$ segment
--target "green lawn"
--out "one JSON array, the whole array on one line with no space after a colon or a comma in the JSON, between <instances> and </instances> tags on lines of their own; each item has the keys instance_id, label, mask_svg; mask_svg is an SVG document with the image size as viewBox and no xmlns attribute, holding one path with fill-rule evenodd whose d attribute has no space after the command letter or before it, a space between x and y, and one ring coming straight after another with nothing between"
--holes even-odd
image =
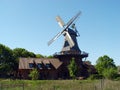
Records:
<instances>
[{"instance_id":1,"label":"green lawn","mask_svg":"<svg viewBox=\"0 0 120 90\"><path fill-rule=\"evenodd\" d=\"M104 80L93 80L95 81L89 80L34 80L36 81L28 80L7 80L3 79L5 80L0 80L0 90L120 90L120 81L116 81Z\"/></svg>"}]
</instances>

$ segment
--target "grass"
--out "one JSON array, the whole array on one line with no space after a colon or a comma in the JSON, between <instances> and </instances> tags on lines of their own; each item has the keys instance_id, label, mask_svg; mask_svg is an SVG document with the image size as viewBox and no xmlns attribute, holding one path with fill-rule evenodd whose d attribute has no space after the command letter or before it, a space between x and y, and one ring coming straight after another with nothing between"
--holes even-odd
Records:
<instances>
[{"instance_id":1,"label":"grass","mask_svg":"<svg viewBox=\"0 0 120 90\"><path fill-rule=\"evenodd\" d=\"M8 80L3 79L5 80L0 79L0 90L120 90L120 81L116 81L104 80L33 80L35 81L31 80L12 80L6 79Z\"/></svg>"}]
</instances>

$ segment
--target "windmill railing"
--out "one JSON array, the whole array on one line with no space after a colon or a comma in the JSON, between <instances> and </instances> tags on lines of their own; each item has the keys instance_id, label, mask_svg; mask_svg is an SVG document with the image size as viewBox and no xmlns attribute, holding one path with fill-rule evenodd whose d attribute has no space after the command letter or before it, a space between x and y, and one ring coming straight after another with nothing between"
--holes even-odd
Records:
<instances>
[{"instance_id":1,"label":"windmill railing","mask_svg":"<svg viewBox=\"0 0 120 90\"><path fill-rule=\"evenodd\" d=\"M63 55L79 55L83 57L88 57L88 53L84 52L85 51L80 52L72 51L67 51L63 52L57 52L52 56Z\"/></svg>"},{"instance_id":2,"label":"windmill railing","mask_svg":"<svg viewBox=\"0 0 120 90\"><path fill-rule=\"evenodd\" d=\"M83 58L85 57L88 57L88 53L87 53L84 51L83 52L82 50L81 55Z\"/></svg>"},{"instance_id":3,"label":"windmill railing","mask_svg":"<svg viewBox=\"0 0 120 90\"><path fill-rule=\"evenodd\" d=\"M80 56L80 52L76 52L67 51L63 52L57 52L53 55L67 55L74 54L78 55L79 54Z\"/></svg>"}]
</instances>

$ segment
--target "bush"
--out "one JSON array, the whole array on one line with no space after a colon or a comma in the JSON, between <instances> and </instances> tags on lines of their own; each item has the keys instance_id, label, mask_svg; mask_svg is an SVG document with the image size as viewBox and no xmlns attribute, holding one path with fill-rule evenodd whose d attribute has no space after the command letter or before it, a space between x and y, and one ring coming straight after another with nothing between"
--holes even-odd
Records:
<instances>
[{"instance_id":1,"label":"bush","mask_svg":"<svg viewBox=\"0 0 120 90\"><path fill-rule=\"evenodd\" d=\"M116 78L113 80L120 81L120 75L118 74Z\"/></svg>"},{"instance_id":2,"label":"bush","mask_svg":"<svg viewBox=\"0 0 120 90\"><path fill-rule=\"evenodd\" d=\"M33 79L31 80L38 80L39 76L39 73L37 69L36 68L34 69L30 72L29 77Z\"/></svg>"},{"instance_id":3,"label":"bush","mask_svg":"<svg viewBox=\"0 0 120 90\"><path fill-rule=\"evenodd\" d=\"M76 79L75 78L77 74L78 68L74 58L71 59L73 60L71 60L69 65L68 66L69 74L72 79Z\"/></svg>"},{"instance_id":4,"label":"bush","mask_svg":"<svg viewBox=\"0 0 120 90\"><path fill-rule=\"evenodd\" d=\"M103 72L103 76L108 79L113 79L117 78L118 74L117 73L117 69L115 68L108 68L110 69L105 69Z\"/></svg>"},{"instance_id":5,"label":"bush","mask_svg":"<svg viewBox=\"0 0 120 90\"><path fill-rule=\"evenodd\" d=\"M98 58L97 62L96 67L98 74L104 76L104 78L110 79L114 79L117 78L117 68L114 62L114 60L106 55L103 56Z\"/></svg>"},{"instance_id":6,"label":"bush","mask_svg":"<svg viewBox=\"0 0 120 90\"><path fill-rule=\"evenodd\" d=\"M90 75L88 79L92 80L97 79L102 79L104 77L101 75L97 74L93 74L91 75Z\"/></svg>"}]
</instances>

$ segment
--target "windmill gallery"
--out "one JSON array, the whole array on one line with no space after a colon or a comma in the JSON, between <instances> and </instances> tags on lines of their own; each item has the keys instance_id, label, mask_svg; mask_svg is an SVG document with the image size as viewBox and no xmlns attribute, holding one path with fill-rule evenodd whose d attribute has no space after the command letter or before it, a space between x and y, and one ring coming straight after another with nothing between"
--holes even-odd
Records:
<instances>
[{"instance_id":1,"label":"windmill gallery","mask_svg":"<svg viewBox=\"0 0 120 90\"><path fill-rule=\"evenodd\" d=\"M78 68L77 77L81 77L85 78L89 76L90 73L94 73L97 71L94 68L94 66L90 64L83 61L82 60L83 58L87 58L89 53L83 52L79 49L76 37L80 36L76 28L74 23L73 22L80 16L81 12L78 13L67 22L69 23L64 24L64 23L60 17L58 15L56 18L57 21L60 26L63 30L57 34L54 38L49 41L48 44L49 45L54 41L61 35L63 35L65 39L63 47L61 51L53 55L54 58L20 58L19 63L19 68L18 73L19 71L19 77L23 79L29 79L29 75L33 68L37 67L38 70L40 75L39 79L66 79L70 78L69 71L67 66L69 65L73 57Z\"/></svg>"}]
</instances>

